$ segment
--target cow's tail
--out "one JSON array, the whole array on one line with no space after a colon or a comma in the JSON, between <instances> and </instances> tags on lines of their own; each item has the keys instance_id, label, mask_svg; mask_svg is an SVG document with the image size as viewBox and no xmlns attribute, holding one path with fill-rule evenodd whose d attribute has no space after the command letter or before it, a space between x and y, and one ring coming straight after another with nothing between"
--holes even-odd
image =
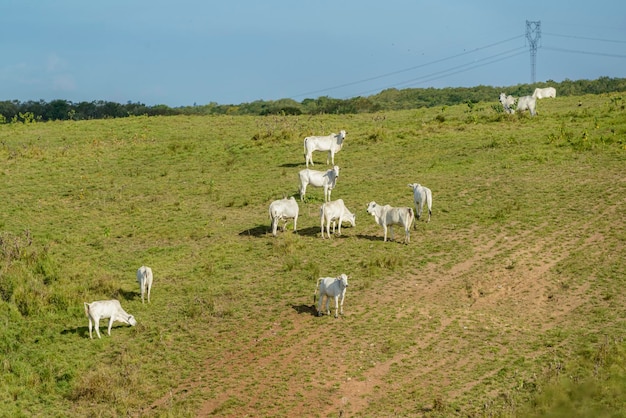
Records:
<instances>
[{"instance_id":1,"label":"cow's tail","mask_svg":"<svg viewBox=\"0 0 626 418\"><path fill-rule=\"evenodd\" d=\"M306 161L307 155L307 143L308 137L305 137L303 143L303 154Z\"/></svg>"},{"instance_id":2,"label":"cow's tail","mask_svg":"<svg viewBox=\"0 0 626 418\"><path fill-rule=\"evenodd\" d=\"M84 308L86 316L89 317L89 310L90 306L89 303L85 302L84 303Z\"/></svg>"},{"instance_id":3,"label":"cow's tail","mask_svg":"<svg viewBox=\"0 0 626 418\"><path fill-rule=\"evenodd\" d=\"M321 278L317 280L317 282L316 287L314 293L313 303L315 306L317 294L320 284L320 283L322 279Z\"/></svg>"}]
</instances>

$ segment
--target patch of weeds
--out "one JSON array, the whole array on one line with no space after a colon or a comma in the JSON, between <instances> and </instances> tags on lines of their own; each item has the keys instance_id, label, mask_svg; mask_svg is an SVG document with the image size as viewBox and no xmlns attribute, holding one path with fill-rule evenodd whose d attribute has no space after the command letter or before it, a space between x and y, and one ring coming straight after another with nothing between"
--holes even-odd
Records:
<instances>
[{"instance_id":1,"label":"patch of weeds","mask_svg":"<svg viewBox=\"0 0 626 418\"><path fill-rule=\"evenodd\" d=\"M387 132L384 128L380 127L376 127L373 131L368 134L367 135L367 140L370 142L382 142L386 140L388 136Z\"/></svg>"}]
</instances>

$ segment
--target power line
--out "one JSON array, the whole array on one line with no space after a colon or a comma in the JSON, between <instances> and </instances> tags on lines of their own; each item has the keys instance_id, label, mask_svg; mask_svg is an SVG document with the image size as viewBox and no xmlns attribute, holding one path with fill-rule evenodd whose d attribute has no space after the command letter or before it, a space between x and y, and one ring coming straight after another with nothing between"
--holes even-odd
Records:
<instances>
[{"instance_id":1,"label":"power line","mask_svg":"<svg viewBox=\"0 0 626 418\"><path fill-rule=\"evenodd\" d=\"M449 68L445 70L440 71L419 77L394 84L394 86L401 86L425 83L450 76L468 71L477 68L515 57L525 53L525 51L515 52L526 48L524 46L507 51L477 60L472 63L468 63ZM356 94L356 96L360 96L375 92L381 91L388 87L382 88L381 87ZM475 64L487 60L491 60L480 64ZM502 55L510 54L506 56L502 56Z\"/></svg>"},{"instance_id":2,"label":"power line","mask_svg":"<svg viewBox=\"0 0 626 418\"><path fill-rule=\"evenodd\" d=\"M618 43L626 44L626 41L620 40L614 40L598 38L585 37L579 36L569 35L565 35L550 33L543 32L544 35L567 38L583 40L587 40L603 42Z\"/></svg>"},{"instance_id":3,"label":"power line","mask_svg":"<svg viewBox=\"0 0 626 418\"><path fill-rule=\"evenodd\" d=\"M360 80L313 91L307 92L292 96L292 98L311 95L350 86L367 82L383 78L421 68L431 65L443 62L489 48L524 37L524 35L519 35L511 38L500 41L468 51L451 56L426 63L400 70Z\"/></svg>"},{"instance_id":4,"label":"power line","mask_svg":"<svg viewBox=\"0 0 626 418\"><path fill-rule=\"evenodd\" d=\"M560 52L572 53L590 55L602 56L618 58L626 58L626 55L596 52L592 52L579 50L574 50L570 49L560 48L547 47L543 46L542 49L545 49Z\"/></svg>"}]
</instances>

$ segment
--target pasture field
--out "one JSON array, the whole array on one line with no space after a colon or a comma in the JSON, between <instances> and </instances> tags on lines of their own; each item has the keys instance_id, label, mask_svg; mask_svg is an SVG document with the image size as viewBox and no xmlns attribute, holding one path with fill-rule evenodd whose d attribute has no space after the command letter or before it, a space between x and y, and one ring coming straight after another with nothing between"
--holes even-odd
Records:
<instances>
[{"instance_id":1,"label":"pasture field","mask_svg":"<svg viewBox=\"0 0 626 418\"><path fill-rule=\"evenodd\" d=\"M538 103L538 117L502 114L498 102L360 115L163 117L0 125L0 177L3 202L0 224L0 416L170 416L280 416L343 417L420 416L626 416L626 320L626 110L621 94L547 98ZM323 135L346 129L344 148L334 158L341 171L332 199L342 198L356 217L356 227L344 226L342 236L321 240L319 217L322 189L310 188L300 210L297 233L269 234L268 203L298 193L297 172L304 167L303 137L313 134ZM401 244L403 234L395 227L395 242L382 242L382 229L365 210L368 202L412 207L412 192L406 184L416 182L433 189L432 222L417 222L408 245ZM116 323L111 335L90 341L82 302L116 297L138 321L136 328ZM343 317L315 317L312 305L316 278L343 274L350 275ZM142 305L134 273L142 264L153 268L152 303ZM315 169L326 170L325 153L315 152Z\"/></svg>"}]
</instances>

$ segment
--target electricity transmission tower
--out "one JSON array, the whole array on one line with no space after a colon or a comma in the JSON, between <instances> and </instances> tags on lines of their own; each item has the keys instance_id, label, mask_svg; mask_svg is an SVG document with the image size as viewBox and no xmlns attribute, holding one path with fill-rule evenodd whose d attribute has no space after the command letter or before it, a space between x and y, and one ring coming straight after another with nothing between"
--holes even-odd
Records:
<instances>
[{"instance_id":1,"label":"electricity transmission tower","mask_svg":"<svg viewBox=\"0 0 626 418\"><path fill-rule=\"evenodd\" d=\"M537 49L541 36L541 21L530 21L526 20L526 37L529 43L530 50L531 68L531 83L534 84L535 82L536 66L536 57Z\"/></svg>"}]
</instances>

